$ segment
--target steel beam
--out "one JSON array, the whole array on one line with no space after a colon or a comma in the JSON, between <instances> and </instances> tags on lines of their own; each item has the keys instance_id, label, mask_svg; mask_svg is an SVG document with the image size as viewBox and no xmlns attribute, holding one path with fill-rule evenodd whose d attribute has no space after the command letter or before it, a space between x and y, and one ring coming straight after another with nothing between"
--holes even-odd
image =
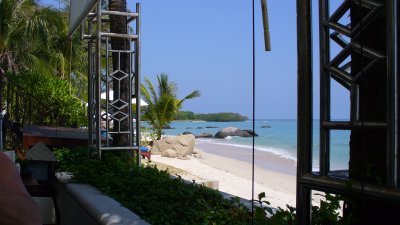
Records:
<instances>
[{"instance_id":1,"label":"steel beam","mask_svg":"<svg viewBox=\"0 0 400 225\"><path fill-rule=\"evenodd\" d=\"M113 15L120 16L131 17L136 18L140 15L137 13L124 12L114 11L102 10L101 13L103 15Z\"/></svg>"},{"instance_id":2,"label":"steel beam","mask_svg":"<svg viewBox=\"0 0 400 225\"><path fill-rule=\"evenodd\" d=\"M96 83L95 89L96 109L96 138L97 156L99 160L102 157L101 152L101 106L100 102L101 98L101 81L100 83L102 70L101 65L101 26L101 1L99 1L97 7L96 13L97 21L96 34L97 32L96 39L96 79L95 77Z\"/></svg>"},{"instance_id":3,"label":"steel beam","mask_svg":"<svg viewBox=\"0 0 400 225\"><path fill-rule=\"evenodd\" d=\"M335 130L344 130L363 129L385 129L387 128L387 124L382 122L372 122L346 121L342 122L332 121L326 121L321 123L321 125L325 128Z\"/></svg>"},{"instance_id":4,"label":"steel beam","mask_svg":"<svg viewBox=\"0 0 400 225\"><path fill-rule=\"evenodd\" d=\"M137 158L138 166L141 166L141 148L140 150L141 142L141 136L140 127L141 117L140 108L141 90L140 92L141 85L140 80L141 82L141 41L140 37L141 29L141 22L140 17L137 17L136 22L136 30L138 38L136 39L135 48L136 59L135 64L135 85L136 107L136 117L137 115L136 122L136 143L138 147L138 151ZM136 2L136 10L137 14L140 14L141 12L140 4Z\"/></svg>"},{"instance_id":5,"label":"steel beam","mask_svg":"<svg viewBox=\"0 0 400 225\"><path fill-rule=\"evenodd\" d=\"M330 131L325 127L321 125L325 122L330 121L330 101L331 103L330 73L326 67L329 63L330 55L329 32L329 28L325 24L329 17L329 0L320 0L319 11L319 17L320 55L320 166L320 174L323 176L327 176L330 166Z\"/></svg>"},{"instance_id":6,"label":"steel beam","mask_svg":"<svg viewBox=\"0 0 400 225\"><path fill-rule=\"evenodd\" d=\"M354 181L348 182L343 179L338 179L326 176L321 176L310 174L306 174L300 179L300 183L304 186L311 189L315 190L329 193L342 194L346 195L355 194L364 195L365 197L369 197L377 199L383 199L391 201L400 201L400 192L395 188L373 185L372 185Z\"/></svg>"},{"instance_id":7,"label":"steel beam","mask_svg":"<svg viewBox=\"0 0 400 225\"><path fill-rule=\"evenodd\" d=\"M92 105L93 99L92 88L93 90L92 81L92 50L93 40L89 38L88 43L88 91L88 130L89 134L88 141L88 147L92 146L93 136L93 112L92 114L93 109ZM89 32L91 32L91 25L89 22L88 27Z\"/></svg>"},{"instance_id":8,"label":"steel beam","mask_svg":"<svg viewBox=\"0 0 400 225\"><path fill-rule=\"evenodd\" d=\"M118 38L133 39L137 39L138 37L138 35L124 34L113 33L109 33L101 32L101 36L104 37L114 37Z\"/></svg>"},{"instance_id":9,"label":"steel beam","mask_svg":"<svg viewBox=\"0 0 400 225\"><path fill-rule=\"evenodd\" d=\"M311 173L312 165L312 93L312 45L311 0L297 0L297 35L298 81L298 110L297 115L298 119L297 124L297 178L296 205L297 210L296 217L297 225L305 225L310 224L311 214L311 190L307 188L300 182L303 175Z\"/></svg>"},{"instance_id":10,"label":"steel beam","mask_svg":"<svg viewBox=\"0 0 400 225\"><path fill-rule=\"evenodd\" d=\"M398 76L397 78L398 70L398 21L398 16L397 12L398 8L398 0L388 0L387 3L387 70L387 108L387 118L388 122L387 133L387 161L386 182L389 187L397 187L398 173L398 124Z\"/></svg>"}]
</instances>

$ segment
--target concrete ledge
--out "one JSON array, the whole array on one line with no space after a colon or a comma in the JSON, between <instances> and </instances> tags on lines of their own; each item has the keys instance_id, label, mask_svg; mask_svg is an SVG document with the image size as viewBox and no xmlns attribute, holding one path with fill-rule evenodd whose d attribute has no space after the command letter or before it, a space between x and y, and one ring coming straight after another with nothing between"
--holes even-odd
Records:
<instances>
[{"instance_id":1,"label":"concrete ledge","mask_svg":"<svg viewBox=\"0 0 400 225\"><path fill-rule=\"evenodd\" d=\"M113 199L103 194L97 189L92 186L85 184L64 183L60 189L58 197L58 202L60 218L60 225L116 225L118 224L123 225L150 225L148 223Z\"/></svg>"}]
</instances>

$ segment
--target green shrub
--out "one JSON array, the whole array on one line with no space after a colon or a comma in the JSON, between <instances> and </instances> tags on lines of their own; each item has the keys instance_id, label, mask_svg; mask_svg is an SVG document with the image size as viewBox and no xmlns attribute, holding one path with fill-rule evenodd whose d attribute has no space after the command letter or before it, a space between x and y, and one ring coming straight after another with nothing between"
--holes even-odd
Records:
<instances>
[{"instance_id":1,"label":"green shrub","mask_svg":"<svg viewBox=\"0 0 400 225\"><path fill-rule=\"evenodd\" d=\"M154 225L160 224L164 225L171 224L193 224L216 225L224 224L229 225L239 225L252 224L252 218L254 214L254 225L295 225L295 208L289 206L285 209L279 208L273 212L269 206L269 202L265 200L265 193L260 193L257 200L255 200L256 206L253 215L250 209L241 204L238 198L226 199L217 191L194 183L186 183L180 177L172 180L168 171L160 171L155 166L137 167L134 161L127 154L115 152L107 152L101 161L89 158L88 149L60 149L56 151L56 156L61 162L61 169L65 169L74 174L74 182L87 183L96 187L105 194L115 199L145 220ZM343 219L338 214L340 196L326 195L320 207L313 207L313 217L312 224L345 224Z\"/></svg>"},{"instance_id":2,"label":"green shrub","mask_svg":"<svg viewBox=\"0 0 400 225\"><path fill-rule=\"evenodd\" d=\"M147 221L154 224L248 224L251 218L251 214L248 209L239 204L232 204L235 202L224 199L219 192L194 183L187 184L181 179L171 179L169 174L165 171L161 171L156 168L151 166L138 168L132 160L126 160L130 157L124 156L117 156L109 154L102 160L87 159L79 150L73 150L61 149L56 151L56 156L66 162L61 164L63 169L67 169L74 174L74 181L84 183L88 183L96 187L105 194L112 197Z\"/></svg>"},{"instance_id":3,"label":"green shrub","mask_svg":"<svg viewBox=\"0 0 400 225\"><path fill-rule=\"evenodd\" d=\"M58 161L58 170L62 172L66 171L70 172L75 168L75 164L80 163L85 163L85 161L89 159L89 149L82 147L78 147L73 149L65 148L60 148L56 149L53 151Z\"/></svg>"},{"instance_id":4,"label":"green shrub","mask_svg":"<svg viewBox=\"0 0 400 225\"><path fill-rule=\"evenodd\" d=\"M317 225L343 225L350 224L350 222L349 217L343 217L339 215L340 203L340 201L344 200L343 196L339 195L325 194L315 194L318 195L322 196L326 199L320 201L320 206L313 206L312 209L312 224Z\"/></svg>"},{"instance_id":5,"label":"green shrub","mask_svg":"<svg viewBox=\"0 0 400 225\"><path fill-rule=\"evenodd\" d=\"M66 80L62 80L58 78L42 75L35 72L28 71L24 71L17 74L7 74L12 80L12 86L8 86L9 90L4 90L4 93L16 91L21 99L17 99L10 99L11 112L10 116L16 117L9 119L22 124L28 124L71 127L87 126L87 117L85 107L81 101L69 93L74 93L75 91ZM14 112L17 105L18 105L20 115L18 116L21 121L17 121L16 115L11 114ZM29 104L22 104L20 100L23 99L28 100ZM13 101L18 101L18 103Z\"/></svg>"}]
</instances>

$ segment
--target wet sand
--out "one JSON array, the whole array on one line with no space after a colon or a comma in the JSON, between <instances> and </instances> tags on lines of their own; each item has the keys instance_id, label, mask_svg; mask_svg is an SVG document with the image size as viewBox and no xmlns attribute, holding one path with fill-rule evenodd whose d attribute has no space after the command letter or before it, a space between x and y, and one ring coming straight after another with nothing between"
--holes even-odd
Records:
<instances>
[{"instance_id":1,"label":"wet sand","mask_svg":"<svg viewBox=\"0 0 400 225\"><path fill-rule=\"evenodd\" d=\"M273 153L262 151L255 150L255 165L263 169L269 170L277 172L295 176L296 174L296 162L293 160L281 157ZM251 149L235 146L225 145L199 141L196 144L196 148L202 151L207 153L231 158L245 162L252 163L252 151Z\"/></svg>"}]
</instances>

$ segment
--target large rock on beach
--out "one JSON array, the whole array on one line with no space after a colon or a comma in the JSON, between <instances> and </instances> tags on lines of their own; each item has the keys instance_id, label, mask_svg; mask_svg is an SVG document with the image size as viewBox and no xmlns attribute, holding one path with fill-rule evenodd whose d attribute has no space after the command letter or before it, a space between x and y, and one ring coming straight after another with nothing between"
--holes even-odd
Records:
<instances>
[{"instance_id":1,"label":"large rock on beach","mask_svg":"<svg viewBox=\"0 0 400 225\"><path fill-rule=\"evenodd\" d=\"M195 136L191 134L175 136L168 137L162 140L157 140L154 144L153 148L152 149L152 154L161 154L163 157L164 152L168 150L168 153L165 153L165 157L170 157L172 152L169 150L172 150L176 152L175 158L176 157L181 157L192 154L195 144Z\"/></svg>"},{"instance_id":2,"label":"large rock on beach","mask_svg":"<svg viewBox=\"0 0 400 225\"><path fill-rule=\"evenodd\" d=\"M252 136L256 136L256 137L259 135L252 130L244 129L243 131L249 132L248 133Z\"/></svg>"},{"instance_id":3,"label":"large rock on beach","mask_svg":"<svg viewBox=\"0 0 400 225\"><path fill-rule=\"evenodd\" d=\"M164 151L164 153L163 151L161 155L162 157L175 158L177 157L177 151L176 151L172 149L168 149Z\"/></svg>"},{"instance_id":4,"label":"large rock on beach","mask_svg":"<svg viewBox=\"0 0 400 225\"><path fill-rule=\"evenodd\" d=\"M164 125L162 129L175 129L169 125Z\"/></svg>"},{"instance_id":5,"label":"large rock on beach","mask_svg":"<svg viewBox=\"0 0 400 225\"><path fill-rule=\"evenodd\" d=\"M178 156L177 158L181 160L190 160L190 156L188 155L184 156Z\"/></svg>"},{"instance_id":6,"label":"large rock on beach","mask_svg":"<svg viewBox=\"0 0 400 225\"><path fill-rule=\"evenodd\" d=\"M214 136L212 134L208 133L200 133L202 134L195 135L196 140L198 138L211 138Z\"/></svg>"},{"instance_id":7,"label":"large rock on beach","mask_svg":"<svg viewBox=\"0 0 400 225\"><path fill-rule=\"evenodd\" d=\"M203 156L199 153L193 153L192 157L193 156L195 158L201 159L202 157Z\"/></svg>"},{"instance_id":8,"label":"large rock on beach","mask_svg":"<svg viewBox=\"0 0 400 225\"><path fill-rule=\"evenodd\" d=\"M253 136L248 132L235 127L227 127L222 129L215 134L215 138L225 138L229 136L249 137Z\"/></svg>"}]
</instances>

